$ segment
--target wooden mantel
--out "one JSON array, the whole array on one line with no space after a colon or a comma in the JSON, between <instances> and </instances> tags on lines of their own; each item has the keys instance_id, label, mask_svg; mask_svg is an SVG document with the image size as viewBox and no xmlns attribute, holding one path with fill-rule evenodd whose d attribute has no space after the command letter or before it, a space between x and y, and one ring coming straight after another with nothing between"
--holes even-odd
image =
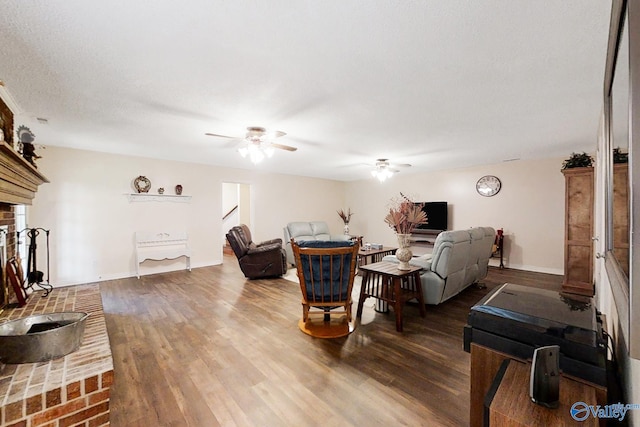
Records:
<instances>
[{"instance_id":1,"label":"wooden mantel","mask_svg":"<svg viewBox=\"0 0 640 427\"><path fill-rule=\"evenodd\" d=\"M31 204L39 185L50 181L19 154L7 143L2 140L0 147L0 203L32 205Z\"/></svg>"}]
</instances>

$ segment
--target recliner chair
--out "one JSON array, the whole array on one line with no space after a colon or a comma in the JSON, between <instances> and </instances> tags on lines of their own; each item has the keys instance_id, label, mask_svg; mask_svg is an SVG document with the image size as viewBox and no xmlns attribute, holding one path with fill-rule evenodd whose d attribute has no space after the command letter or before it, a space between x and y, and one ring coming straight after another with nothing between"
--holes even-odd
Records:
<instances>
[{"instance_id":1,"label":"recliner chair","mask_svg":"<svg viewBox=\"0 0 640 427\"><path fill-rule=\"evenodd\" d=\"M242 271L247 278L252 279L267 277L275 277L283 275L287 271L286 254L282 246L282 239L273 239L256 244L252 240L251 232L245 224L241 224L230 229L226 236L237 258Z\"/></svg>"},{"instance_id":2,"label":"recliner chair","mask_svg":"<svg viewBox=\"0 0 640 427\"><path fill-rule=\"evenodd\" d=\"M342 234L335 235L330 233L327 223L323 221L313 221L309 222L289 222L284 228L284 235L285 249L288 263L294 265L296 264L295 259L291 245L291 239L298 241L347 241L352 240L350 236Z\"/></svg>"},{"instance_id":3,"label":"recliner chair","mask_svg":"<svg viewBox=\"0 0 640 427\"><path fill-rule=\"evenodd\" d=\"M496 231L490 227L479 227L463 230L445 231L439 234L435 241L432 254L410 259L409 264L424 268L420 273L423 295L426 304L439 304L453 297L469 286L485 278L488 271L488 264ZM398 263L396 255L388 255L383 258L383 261Z\"/></svg>"}]
</instances>

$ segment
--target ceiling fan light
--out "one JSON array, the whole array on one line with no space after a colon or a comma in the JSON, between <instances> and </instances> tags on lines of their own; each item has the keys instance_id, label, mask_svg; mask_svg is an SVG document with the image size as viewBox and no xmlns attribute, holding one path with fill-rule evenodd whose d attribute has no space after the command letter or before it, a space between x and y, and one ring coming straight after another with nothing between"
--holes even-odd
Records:
<instances>
[{"instance_id":1,"label":"ceiling fan light","mask_svg":"<svg viewBox=\"0 0 640 427\"><path fill-rule=\"evenodd\" d=\"M393 176L394 172L386 168L379 168L371 171L372 176L376 178L381 182L385 182L387 179Z\"/></svg>"},{"instance_id":2,"label":"ceiling fan light","mask_svg":"<svg viewBox=\"0 0 640 427\"><path fill-rule=\"evenodd\" d=\"M264 147L259 143L248 141L247 140L247 144L239 149L237 150L243 158L248 156L252 163L257 164L264 160L265 157L271 157L274 151L273 147Z\"/></svg>"},{"instance_id":3,"label":"ceiling fan light","mask_svg":"<svg viewBox=\"0 0 640 427\"><path fill-rule=\"evenodd\" d=\"M260 163L265 157L265 155L262 150L258 149L253 149L255 150L250 150L250 158L253 163L256 164Z\"/></svg>"},{"instance_id":4,"label":"ceiling fan light","mask_svg":"<svg viewBox=\"0 0 640 427\"><path fill-rule=\"evenodd\" d=\"M263 161L264 156L256 153L256 154L251 155L251 157L250 158L252 163L257 165L258 164Z\"/></svg>"},{"instance_id":5,"label":"ceiling fan light","mask_svg":"<svg viewBox=\"0 0 640 427\"><path fill-rule=\"evenodd\" d=\"M266 157L271 158L274 154L276 148L288 151L297 151L296 147L280 144L273 144L270 139L278 138L287 134L282 131L273 131L267 132L264 127L252 126L247 128L247 133L245 134L244 141L241 147L237 150L243 158L249 157L254 164L261 162ZM211 133L206 133L206 135L221 138L229 138L238 139L230 136Z\"/></svg>"},{"instance_id":6,"label":"ceiling fan light","mask_svg":"<svg viewBox=\"0 0 640 427\"><path fill-rule=\"evenodd\" d=\"M275 150L273 147L269 145L270 146L265 147L263 150L267 157L271 158L273 155L275 151Z\"/></svg>"}]
</instances>

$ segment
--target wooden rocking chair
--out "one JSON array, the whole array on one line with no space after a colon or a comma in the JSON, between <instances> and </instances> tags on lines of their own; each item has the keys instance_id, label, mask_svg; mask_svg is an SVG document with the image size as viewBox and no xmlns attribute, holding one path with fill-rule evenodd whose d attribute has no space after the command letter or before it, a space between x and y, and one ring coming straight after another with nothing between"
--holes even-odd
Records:
<instances>
[{"instance_id":1,"label":"wooden rocking chair","mask_svg":"<svg viewBox=\"0 0 640 427\"><path fill-rule=\"evenodd\" d=\"M354 330L352 312L352 294L359 244L351 241L296 241L291 241L302 294L303 317L299 322L299 326L302 331L313 336L323 338L333 338L347 335ZM323 315L318 322L316 314Z\"/></svg>"}]
</instances>

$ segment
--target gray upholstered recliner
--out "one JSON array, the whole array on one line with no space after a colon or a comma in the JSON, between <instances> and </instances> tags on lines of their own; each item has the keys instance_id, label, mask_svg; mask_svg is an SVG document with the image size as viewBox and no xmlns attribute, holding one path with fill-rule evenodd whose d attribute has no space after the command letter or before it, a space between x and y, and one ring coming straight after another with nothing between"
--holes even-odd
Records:
<instances>
[{"instance_id":1,"label":"gray upholstered recliner","mask_svg":"<svg viewBox=\"0 0 640 427\"><path fill-rule=\"evenodd\" d=\"M478 282L486 277L488 270L488 262L490 257L495 236L495 230L490 227L478 227L465 230L446 231L439 234L435 241L432 254L414 258L408 263L425 268L420 274L425 304L439 304L456 295L470 285ZM394 255L384 257L382 261L398 262Z\"/></svg>"},{"instance_id":2,"label":"gray upholstered recliner","mask_svg":"<svg viewBox=\"0 0 640 427\"><path fill-rule=\"evenodd\" d=\"M290 241L294 238L294 241L313 241L317 240L326 241L345 241L350 240L350 236L342 234L332 235L326 222L322 221L313 221L311 222L289 222L284 228L284 238L287 261L290 264L295 265L295 260Z\"/></svg>"},{"instance_id":3,"label":"gray upholstered recliner","mask_svg":"<svg viewBox=\"0 0 640 427\"><path fill-rule=\"evenodd\" d=\"M492 252L493 244L496 237L496 233L494 229L490 227L477 227L469 229L471 240L470 258L467 267L467 273L465 277L465 283L476 283L485 278L488 272L488 265Z\"/></svg>"}]
</instances>

